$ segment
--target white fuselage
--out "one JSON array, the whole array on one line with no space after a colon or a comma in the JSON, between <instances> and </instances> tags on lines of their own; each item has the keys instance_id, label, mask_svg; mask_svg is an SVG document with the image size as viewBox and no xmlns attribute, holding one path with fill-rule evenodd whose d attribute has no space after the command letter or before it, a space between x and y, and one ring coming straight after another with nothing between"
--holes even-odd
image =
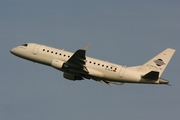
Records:
<instances>
[{"instance_id":1,"label":"white fuselage","mask_svg":"<svg viewBox=\"0 0 180 120\"><path fill-rule=\"evenodd\" d=\"M86 67L89 71L89 74L84 78L91 78L98 81L102 80L103 81L114 82L118 82L127 83L125 82L132 83L150 83L155 84L159 82L160 81L147 81L141 78L143 73L140 72L123 66L108 62L97 59L92 58L90 57L86 57ZM66 62L74 53L62 50L47 46L34 43L28 43L28 46L20 46L16 47L11 50L11 53L19 57L35 62L50 66L52 66L52 61L55 59L62 60L60 61ZM58 69L64 72L68 72L62 69ZM76 74L78 74L78 70L77 73L73 73Z\"/></svg>"}]
</instances>

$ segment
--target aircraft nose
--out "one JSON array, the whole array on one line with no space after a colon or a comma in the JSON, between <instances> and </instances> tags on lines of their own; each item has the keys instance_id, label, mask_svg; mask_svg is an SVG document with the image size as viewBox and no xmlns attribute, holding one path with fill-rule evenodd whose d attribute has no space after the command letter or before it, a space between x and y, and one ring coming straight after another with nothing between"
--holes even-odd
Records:
<instances>
[{"instance_id":1,"label":"aircraft nose","mask_svg":"<svg viewBox=\"0 0 180 120\"><path fill-rule=\"evenodd\" d=\"M14 54L16 48L14 48L9 51L13 54Z\"/></svg>"}]
</instances>

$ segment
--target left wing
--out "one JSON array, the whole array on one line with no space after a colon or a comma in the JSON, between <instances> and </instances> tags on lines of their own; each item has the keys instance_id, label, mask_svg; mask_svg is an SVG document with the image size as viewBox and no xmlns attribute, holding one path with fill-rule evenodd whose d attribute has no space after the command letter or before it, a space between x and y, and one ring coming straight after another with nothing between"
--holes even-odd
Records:
<instances>
[{"instance_id":1,"label":"left wing","mask_svg":"<svg viewBox=\"0 0 180 120\"><path fill-rule=\"evenodd\" d=\"M88 73L88 71L85 65L86 63L86 59L85 55L86 51L82 49L78 50L77 50L65 64L72 70L78 70L79 72Z\"/></svg>"},{"instance_id":2,"label":"left wing","mask_svg":"<svg viewBox=\"0 0 180 120\"><path fill-rule=\"evenodd\" d=\"M87 46L82 49L77 50L71 57L72 58L69 58L68 62L67 60L65 64L68 66L71 71L73 71L77 72L78 70L78 73L89 73L89 72L86 67L85 64L86 66L86 51L89 47L91 44L88 44Z\"/></svg>"}]
</instances>

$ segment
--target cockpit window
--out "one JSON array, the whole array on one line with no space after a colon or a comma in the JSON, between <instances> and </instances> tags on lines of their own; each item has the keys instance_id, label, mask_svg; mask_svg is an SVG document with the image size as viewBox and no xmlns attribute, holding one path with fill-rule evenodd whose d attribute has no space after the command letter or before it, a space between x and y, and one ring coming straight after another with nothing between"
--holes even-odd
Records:
<instances>
[{"instance_id":1,"label":"cockpit window","mask_svg":"<svg viewBox=\"0 0 180 120\"><path fill-rule=\"evenodd\" d=\"M23 46L27 47L28 45L29 44L24 44L21 46Z\"/></svg>"}]
</instances>

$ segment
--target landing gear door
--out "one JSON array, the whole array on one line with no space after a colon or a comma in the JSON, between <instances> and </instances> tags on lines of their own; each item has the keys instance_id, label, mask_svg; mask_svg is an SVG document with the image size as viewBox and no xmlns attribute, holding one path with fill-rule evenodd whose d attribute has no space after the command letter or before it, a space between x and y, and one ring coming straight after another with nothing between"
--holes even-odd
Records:
<instances>
[{"instance_id":1,"label":"landing gear door","mask_svg":"<svg viewBox=\"0 0 180 120\"><path fill-rule=\"evenodd\" d=\"M122 66L120 69L119 76L120 77L122 78L126 69L127 68Z\"/></svg>"},{"instance_id":2,"label":"landing gear door","mask_svg":"<svg viewBox=\"0 0 180 120\"><path fill-rule=\"evenodd\" d=\"M39 49L41 45L37 44L36 44L33 50L33 54L36 55L38 54Z\"/></svg>"}]
</instances>

